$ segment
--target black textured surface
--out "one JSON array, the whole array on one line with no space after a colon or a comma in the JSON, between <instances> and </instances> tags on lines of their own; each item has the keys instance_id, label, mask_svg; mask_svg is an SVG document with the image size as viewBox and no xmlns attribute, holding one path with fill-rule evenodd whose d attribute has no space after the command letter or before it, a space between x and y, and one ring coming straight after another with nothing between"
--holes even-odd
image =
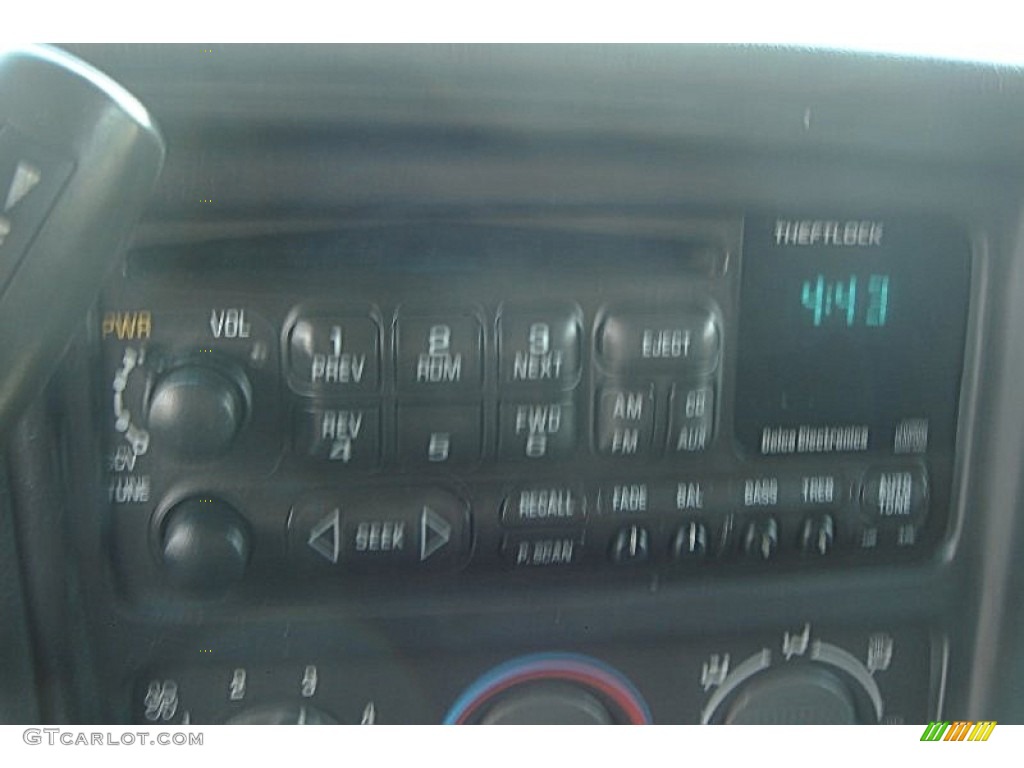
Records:
<instances>
[{"instance_id":1,"label":"black textured surface","mask_svg":"<svg viewBox=\"0 0 1024 768\"><path fill-rule=\"evenodd\" d=\"M607 216L608 207L661 206L661 214L706 208L736 216L758 206L936 214L957 220L970 232L975 264L950 525L938 555L925 563L851 571L722 579L594 581L535 589L527 579L479 581L425 595L398 588L379 600L351 590L345 599L282 606L158 602L128 611L113 587L99 433L109 427L109 382L91 380L99 366L84 342L64 374L70 480L55 491L44 486L53 462L35 448L20 460L19 518L34 535L21 538L42 666L103 678L102 703L83 716L124 722L137 716L137 684L173 669L210 719L223 719L230 671L242 663L288 669L280 688L291 692L306 663L343 659L324 689L346 699L345 721L359 718L376 669L396 719L437 720L464 684L513 653L564 648L606 655L661 703L662 721L694 722L701 664L709 652L743 655L778 646L780 630L831 623L848 629L836 642L862 654L869 630L911 624L923 635L896 645L914 654L914 674L884 673L887 701L909 702L894 713L917 719L944 717L1021 721L1022 711L1020 456L1024 454L1022 291L1020 136L1012 128L1024 119L1024 78L1014 69L722 47L699 49L222 48L204 58L191 46L164 48L113 46L77 49L140 93L167 129L172 150L166 175L138 240L143 243L191 243L273 232L301 232L377 219L394 222L458 214L531 218L583 216L615 232L640 226L629 216ZM70 562L44 532L59 524L62 503L75 512L68 520L84 590L75 599L56 590L54 564ZM96 651L95 661L75 659L58 614L80 600L87 609L86 631ZM229 243L223 252L235 269L245 269L247 254ZM215 482L212 472L190 482Z\"/></svg>"},{"instance_id":2,"label":"black textured surface","mask_svg":"<svg viewBox=\"0 0 1024 768\"><path fill-rule=\"evenodd\" d=\"M39 721L34 671L34 661L25 605L15 538L14 523L7 480L6 461L0 464L0 615L3 619L0 623L0 724L34 723Z\"/></svg>"}]
</instances>

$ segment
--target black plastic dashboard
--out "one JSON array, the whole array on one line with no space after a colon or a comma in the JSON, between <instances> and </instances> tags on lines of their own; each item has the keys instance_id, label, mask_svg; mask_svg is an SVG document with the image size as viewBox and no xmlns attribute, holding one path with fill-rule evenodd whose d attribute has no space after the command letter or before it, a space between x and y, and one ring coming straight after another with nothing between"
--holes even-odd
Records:
<instances>
[{"instance_id":1,"label":"black plastic dashboard","mask_svg":"<svg viewBox=\"0 0 1024 768\"><path fill-rule=\"evenodd\" d=\"M10 719L82 722L657 722L925 722L939 718L1022 722L1019 473L1024 414L1019 406L1022 164L1017 126L1024 117L1024 77L1017 70L817 52L733 47L71 46L136 94L152 110L169 143L166 169L146 218L47 393L26 417L8 451L7 482L20 569L12 594L25 604L26 633L9 641L33 669L38 696L12 698Z\"/></svg>"}]
</instances>

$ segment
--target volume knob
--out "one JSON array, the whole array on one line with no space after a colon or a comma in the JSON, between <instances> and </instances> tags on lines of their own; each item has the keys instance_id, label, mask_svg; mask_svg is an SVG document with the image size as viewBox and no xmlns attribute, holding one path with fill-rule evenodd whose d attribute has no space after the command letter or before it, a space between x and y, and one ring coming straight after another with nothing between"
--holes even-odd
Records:
<instances>
[{"instance_id":1,"label":"volume knob","mask_svg":"<svg viewBox=\"0 0 1024 768\"><path fill-rule=\"evenodd\" d=\"M188 363L171 369L157 379L149 397L147 412L149 430L158 445L187 460L200 460L218 456L228 450L246 419L249 394L248 382L242 372L199 363Z\"/></svg>"}]
</instances>

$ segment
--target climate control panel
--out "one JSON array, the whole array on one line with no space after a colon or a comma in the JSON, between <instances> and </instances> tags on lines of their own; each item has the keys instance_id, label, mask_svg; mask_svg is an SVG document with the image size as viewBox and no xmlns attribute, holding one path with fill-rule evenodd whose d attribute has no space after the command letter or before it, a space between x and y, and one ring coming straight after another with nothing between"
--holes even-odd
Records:
<instances>
[{"instance_id":1,"label":"climate control panel","mask_svg":"<svg viewBox=\"0 0 1024 768\"><path fill-rule=\"evenodd\" d=\"M718 637L639 644L595 644L579 650L521 649L517 651L440 651L422 657L414 652L337 658L326 652L288 660L258 659L225 649L203 648L202 658L158 665L133 682L130 693L134 720L145 723L313 724L619 724L896 724L926 722L941 716L946 672L946 649L942 640L915 626L858 629L805 625L758 632L743 638Z\"/></svg>"}]
</instances>

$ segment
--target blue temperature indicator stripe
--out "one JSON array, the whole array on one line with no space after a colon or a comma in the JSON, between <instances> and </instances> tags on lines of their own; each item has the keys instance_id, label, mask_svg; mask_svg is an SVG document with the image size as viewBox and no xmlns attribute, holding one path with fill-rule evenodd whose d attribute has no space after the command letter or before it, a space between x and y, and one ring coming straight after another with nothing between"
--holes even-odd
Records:
<instances>
[{"instance_id":1,"label":"blue temperature indicator stripe","mask_svg":"<svg viewBox=\"0 0 1024 768\"><path fill-rule=\"evenodd\" d=\"M443 720L443 724L458 724L467 712L484 701L493 693L523 678L529 679L534 676L556 678L562 673L568 673L571 678L583 682L589 679L595 683L600 689L617 692L618 703L628 710L634 710L643 723L653 722L650 710L640 693L631 682L615 669L593 658L574 653L539 653L516 658L491 669L475 681L455 702Z\"/></svg>"}]
</instances>

